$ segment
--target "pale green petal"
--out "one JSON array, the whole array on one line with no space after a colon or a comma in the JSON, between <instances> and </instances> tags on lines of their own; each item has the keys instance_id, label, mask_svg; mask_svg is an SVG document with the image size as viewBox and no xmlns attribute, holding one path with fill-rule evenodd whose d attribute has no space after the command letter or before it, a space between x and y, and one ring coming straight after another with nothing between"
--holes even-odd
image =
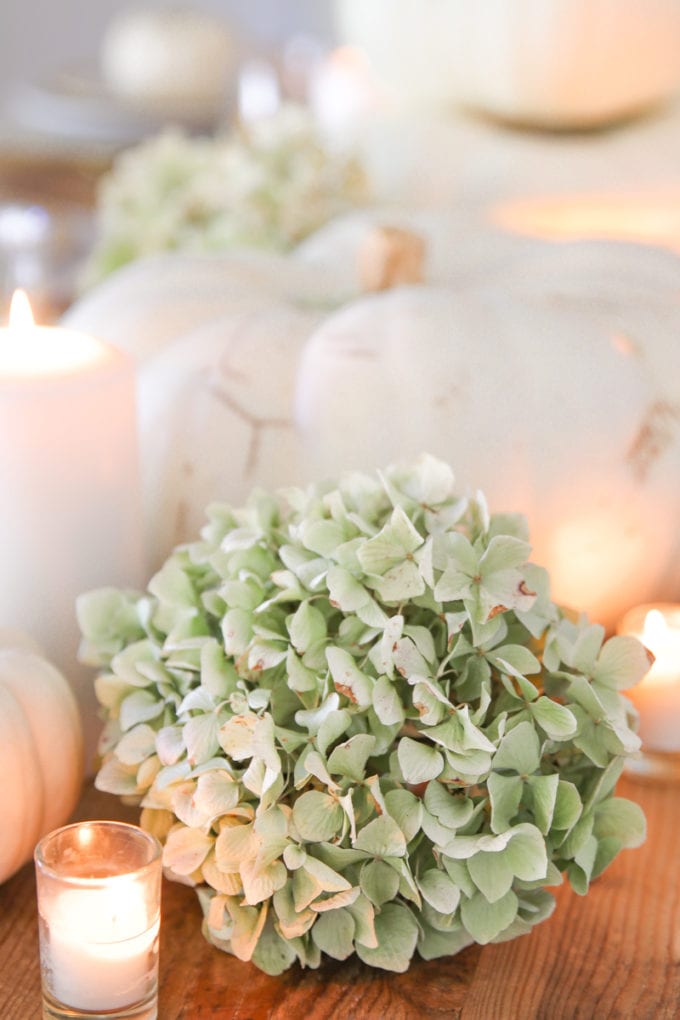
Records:
<instances>
[{"instance_id":1,"label":"pale green petal","mask_svg":"<svg viewBox=\"0 0 680 1020\"><path fill-rule=\"evenodd\" d=\"M565 741L576 734L578 727L577 721L573 713L565 706L561 705L547 697L543 696L529 705L529 710L535 722L542 728L549 738L556 741Z\"/></svg>"},{"instance_id":2,"label":"pale green petal","mask_svg":"<svg viewBox=\"0 0 680 1020\"><path fill-rule=\"evenodd\" d=\"M603 645L592 678L597 682L615 689L627 689L637 684L652 666L653 660L645 646L633 636L624 635L611 638Z\"/></svg>"},{"instance_id":3,"label":"pale green petal","mask_svg":"<svg viewBox=\"0 0 680 1020\"><path fill-rule=\"evenodd\" d=\"M503 737L493 758L493 769L504 769L511 770L521 775L530 775L538 769L540 758L540 744L534 727L528 722L521 722Z\"/></svg>"},{"instance_id":4,"label":"pale green petal","mask_svg":"<svg viewBox=\"0 0 680 1020\"><path fill-rule=\"evenodd\" d=\"M387 675L381 675L376 681L372 694L373 706L380 721L385 725L390 725L403 722L405 715L404 708L394 683Z\"/></svg>"},{"instance_id":5,"label":"pale green petal","mask_svg":"<svg viewBox=\"0 0 680 1020\"><path fill-rule=\"evenodd\" d=\"M354 845L356 849L361 850L376 857L403 857L406 853L406 838L394 819L387 815L383 815L370 822L360 830Z\"/></svg>"},{"instance_id":6,"label":"pale green petal","mask_svg":"<svg viewBox=\"0 0 680 1020\"><path fill-rule=\"evenodd\" d=\"M434 779L441 773L444 767L444 760L440 752L427 744L412 739L404 736L399 742L397 751L400 769L405 780L410 783L415 784Z\"/></svg>"},{"instance_id":7,"label":"pale green petal","mask_svg":"<svg viewBox=\"0 0 680 1020\"><path fill-rule=\"evenodd\" d=\"M398 873L385 862L378 860L366 862L361 871L360 882L361 891L376 907L380 907L385 903L394 899L399 889L400 879Z\"/></svg>"},{"instance_id":8,"label":"pale green petal","mask_svg":"<svg viewBox=\"0 0 680 1020\"><path fill-rule=\"evenodd\" d=\"M469 900L463 900L461 907L461 917L467 930L474 940L483 945L488 943L512 923L517 914L518 902L517 897L512 891L508 891L502 898L493 903L489 903L482 893L478 893Z\"/></svg>"},{"instance_id":9,"label":"pale green petal","mask_svg":"<svg viewBox=\"0 0 680 1020\"><path fill-rule=\"evenodd\" d=\"M351 654L345 650L334 646L326 648L326 655L336 691L345 696L352 702L361 707L366 707L372 703L372 694L374 681L360 670Z\"/></svg>"},{"instance_id":10,"label":"pale green petal","mask_svg":"<svg viewBox=\"0 0 680 1020\"><path fill-rule=\"evenodd\" d=\"M338 774L349 778L359 783L363 781L367 762L376 745L376 740L374 736L367 734L357 734L346 741L336 746L328 759L328 769L331 774Z\"/></svg>"},{"instance_id":11,"label":"pale green petal","mask_svg":"<svg viewBox=\"0 0 680 1020\"><path fill-rule=\"evenodd\" d=\"M518 810L523 790L523 782L519 776L504 776L497 773L492 773L487 780L491 804L491 826L494 833L500 833L508 829Z\"/></svg>"},{"instance_id":12,"label":"pale green petal","mask_svg":"<svg viewBox=\"0 0 680 1020\"><path fill-rule=\"evenodd\" d=\"M417 923L411 911L406 907L396 903L387 903L375 918L375 928L378 946L373 949L357 941L356 950L359 958L371 966L390 971L403 973L407 970L416 947L419 932Z\"/></svg>"},{"instance_id":13,"label":"pale green petal","mask_svg":"<svg viewBox=\"0 0 680 1020\"><path fill-rule=\"evenodd\" d=\"M495 903L503 898L511 888L514 877L512 865L505 852L492 853L488 852L479 852L469 859L467 863L470 876L481 893L489 903Z\"/></svg>"},{"instance_id":14,"label":"pale green petal","mask_svg":"<svg viewBox=\"0 0 680 1020\"><path fill-rule=\"evenodd\" d=\"M385 796L385 807L388 813L395 821L403 833L407 843L411 841L420 830L423 812L422 801L408 790L398 789L389 791Z\"/></svg>"},{"instance_id":15,"label":"pale green petal","mask_svg":"<svg viewBox=\"0 0 680 1020\"><path fill-rule=\"evenodd\" d=\"M344 817L344 812L336 799L319 791L309 791L302 794L295 802L293 809L293 821L296 828L304 840L311 842L320 842L329 840L338 833L342 826Z\"/></svg>"},{"instance_id":16,"label":"pale green petal","mask_svg":"<svg viewBox=\"0 0 680 1020\"><path fill-rule=\"evenodd\" d=\"M354 938L356 926L354 919L348 911L341 908L327 913L321 914L314 925L311 932L313 940L320 950L334 959L341 960L347 959L354 952Z\"/></svg>"},{"instance_id":17,"label":"pale green petal","mask_svg":"<svg viewBox=\"0 0 680 1020\"><path fill-rule=\"evenodd\" d=\"M601 803L595 809L594 833L600 839L613 837L619 842L620 846L634 848L643 844L646 838L646 822L644 814L638 804L623 798L612 798Z\"/></svg>"},{"instance_id":18,"label":"pale green petal","mask_svg":"<svg viewBox=\"0 0 680 1020\"><path fill-rule=\"evenodd\" d=\"M417 881L418 887L424 899L442 914L449 914L455 912L460 900L460 889L446 873L435 868L424 872Z\"/></svg>"}]
</instances>

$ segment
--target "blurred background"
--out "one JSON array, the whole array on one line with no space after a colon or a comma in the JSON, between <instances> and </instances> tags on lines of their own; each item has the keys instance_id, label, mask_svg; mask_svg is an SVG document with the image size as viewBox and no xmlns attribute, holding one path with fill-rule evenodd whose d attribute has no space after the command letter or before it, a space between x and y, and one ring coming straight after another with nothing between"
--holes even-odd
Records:
<instances>
[{"instance_id":1,"label":"blurred background","mask_svg":"<svg viewBox=\"0 0 680 1020\"><path fill-rule=\"evenodd\" d=\"M29 288L43 318L55 319L77 294L77 267L112 217L101 201L101 185L121 154L176 128L189 137L222 137L272 116L291 100L313 119L326 147L359 157L372 203L492 217L507 230L560 237L607 236L679 246L680 121L677 98L680 81L680 0L489 0L483 7L458 0L209 0L90 3L5 0L0 11L0 314L15 286ZM156 157L152 151L131 187L136 200L151 189ZM185 172L201 150L188 147L172 153ZM150 233L141 219L135 227L139 240ZM117 202L119 226L125 203Z\"/></svg>"},{"instance_id":2,"label":"blurred background","mask_svg":"<svg viewBox=\"0 0 680 1020\"><path fill-rule=\"evenodd\" d=\"M115 0L98 0L94 3L83 3L79 0L29 0L21 3L6 0L0 8L0 88L4 97L17 82L51 75L66 66L92 66L112 18L131 5ZM244 49L270 55L277 52L283 42L299 32L329 43L333 36L331 0L201 0L195 0L191 7L227 18L240 35ZM176 3L153 0L144 6L158 8L178 7Z\"/></svg>"}]
</instances>

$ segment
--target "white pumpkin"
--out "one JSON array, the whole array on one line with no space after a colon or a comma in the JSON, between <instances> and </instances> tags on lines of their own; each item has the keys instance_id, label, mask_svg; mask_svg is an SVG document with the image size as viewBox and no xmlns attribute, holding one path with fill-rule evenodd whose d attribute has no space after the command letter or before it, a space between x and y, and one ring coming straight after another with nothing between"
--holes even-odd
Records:
<instances>
[{"instance_id":1,"label":"white pumpkin","mask_svg":"<svg viewBox=\"0 0 680 1020\"><path fill-rule=\"evenodd\" d=\"M222 498L240 506L255 485L287 485L302 481L306 472L298 458L299 442L294 425L294 403L299 359L307 341L324 316L320 310L304 309L262 295L252 300L250 307L214 320L180 338L142 366L139 373L139 407L144 509L147 521L147 551L152 569L160 565L174 545L196 535L205 520L205 508L209 503Z\"/></svg>"},{"instance_id":2,"label":"white pumpkin","mask_svg":"<svg viewBox=\"0 0 680 1020\"><path fill-rule=\"evenodd\" d=\"M149 570L157 568L174 544L194 537L212 499L241 503L254 485L293 484L353 466L372 466L427 450L446 458L456 469L460 484L484 488L495 507L528 512L539 556L554 573L557 598L585 607L608 624L634 601L677 596L675 532L678 497L677 386L680 264L675 256L653 248L601 243L555 245L498 232L463 217L400 213L397 223L417 228L428 240L426 286L362 298L358 257L378 210L334 223L288 258L230 256L208 260L168 255L129 268L111 278L70 313L71 324L120 342L138 355L142 454Z\"/></svg>"},{"instance_id":3,"label":"white pumpkin","mask_svg":"<svg viewBox=\"0 0 680 1020\"><path fill-rule=\"evenodd\" d=\"M671 96L680 84L680 4L675 0L483 0L336 0L336 18L341 38L363 48L393 95L402 106L442 107L456 102L511 121L550 128L580 128L609 123L639 112Z\"/></svg>"},{"instance_id":4,"label":"white pumpkin","mask_svg":"<svg viewBox=\"0 0 680 1020\"><path fill-rule=\"evenodd\" d=\"M2 780L0 791L0 883L8 878L30 858L37 842L43 835L67 821L79 798L83 777L83 742L80 717L74 695L62 674L36 651L30 639L12 632L0 631L0 773Z\"/></svg>"},{"instance_id":5,"label":"white pumpkin","mask_svg":"<svg viewBox=\"0 0 680 1020\"><path fill-rule=\"evenodd\" d=\"M354 274L341 268L331 273L328 260L330 245L322 253L297 258L256 251L246 251L222 255L195 255L184 253L164 253L128 264L83 295L64 315L62 322L66 328L93 334L130 353L141 363L150 358L170 342L226 314L237 316L250 310L254 303L284 299L303 305L334 305L346 295L348 287L354 287Z\"/></svg>"},{"instance_id":6,"label":"white pumpkin","mask_svg":"<svg viewBox=\"0 0 680 1020\"><path fill-rule=\"evenodd\" d=\"M327 319L306 347L298 381L297 415L312 473L325 474L412 457L424 449L450 461L462 486L483 488L493 508L527 513L536 559L550 568L557 600L583 607L610 627L631 603L680 595L680 349L675 334L680 325L680 261L669 253L623 245L582 244L543 249L539 257L519 260L462 293L450 288L410 288L362 299Z\"/></svg>"}]
</instances>

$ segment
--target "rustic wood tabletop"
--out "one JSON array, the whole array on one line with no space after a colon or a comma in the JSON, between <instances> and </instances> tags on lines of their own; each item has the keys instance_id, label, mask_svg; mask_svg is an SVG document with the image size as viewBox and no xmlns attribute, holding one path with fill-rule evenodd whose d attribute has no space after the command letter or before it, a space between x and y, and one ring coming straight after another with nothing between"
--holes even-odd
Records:
<instances>
[{"instance_id":1,"label":"rustic wood tabletop","mask_svg":"<svg viewBox=\"0 0 680 1020\"><path fill-rule=\"evenodd\" d=\"M505 944L469 948L454 957L426 963L416 959L407 974L398 975L372 970L355 960L307 971L296 968L274 979L208 945L200 934L201 913L193 890L167 881L164 886L160 968L159 1020L371 1020L419 1018L462 1020L672 1020L680 1016L680 870L676 864L680 833L680 788L676 785L624 779L619 792L641 803L648 819L649 835L641 850L623 852L583 899L564 886L558 891L556 913L530 935ZM39 1020L41 1013L34 872L30 863L0 888L0 1020ZM87 785L76 817L136 820L137 812Z\"/></svg>"}]
</instances>

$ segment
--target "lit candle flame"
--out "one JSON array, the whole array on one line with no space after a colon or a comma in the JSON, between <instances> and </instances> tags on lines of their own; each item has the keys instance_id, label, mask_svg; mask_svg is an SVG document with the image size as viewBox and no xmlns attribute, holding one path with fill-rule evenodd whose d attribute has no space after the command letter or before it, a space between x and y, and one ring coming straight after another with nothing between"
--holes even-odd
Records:
<instances>
[{"instance_id":1,"label":"lit candle flame","mask_svg":"<svg viewBox=\"0 0 680 1020\"><path fill-rule=\"evenodd\" d=\"M11 301L9 317L9 324L11 328L24 330L32 328L35 324L30 302L26 293L22 289L17 289L14 293Z\"/></svg>"}]
</instances>

